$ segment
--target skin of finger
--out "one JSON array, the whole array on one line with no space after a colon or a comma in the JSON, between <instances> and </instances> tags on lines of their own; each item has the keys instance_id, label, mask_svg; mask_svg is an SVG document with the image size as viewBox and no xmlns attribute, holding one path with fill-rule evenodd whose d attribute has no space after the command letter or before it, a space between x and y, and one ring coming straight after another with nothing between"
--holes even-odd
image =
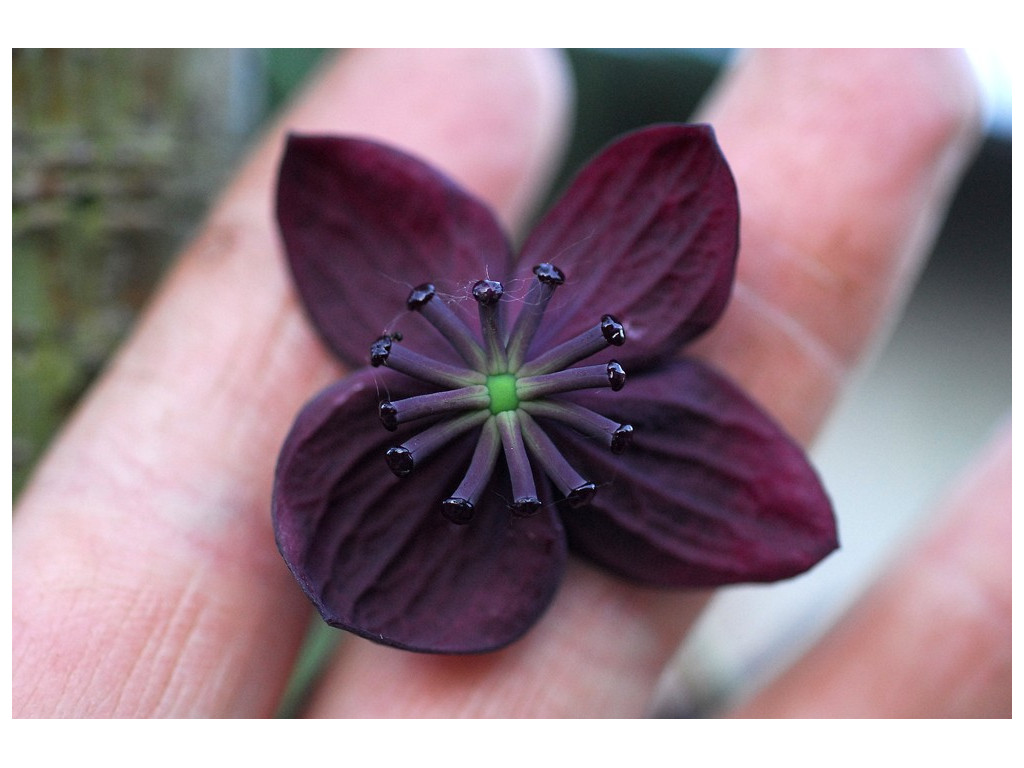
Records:
<instances>
[{"instance_id":1,"label":"skin of finger","mask_svg":"<svg viewBox=\"0 0 1024 768\"><path fill-rule=\"evenodd\" d=\"M738 182L741 211L741 249L734 292L727 314L695 350L735 378L803 443L810 442L855 364L884 340L914 282L966 161L971 157L979 135L976 87L962 51L919 50L784 50L757 52L723 81L708 112Z\"/></svg>"},{"instance_id":2,"label":"skin of finger","mask_svg":"<svg viewBox=\"0 0 1024 768\"><path fill-rule=\"evenodd\" d=\"M14 517L13 710L17 716L184 716L269 715L275 708L309 618L309 605L276 552L268 505L274 460L292 419L304 400L341 373L317 339L291 290L273 221L273 185L285 130L372 135L408 148L432 160L493 204L510 226L518 225L535 190L542 187L564 134L569 90L563 60L547 51L360 51L347 53L324 69L315 85L274 127L218 204L204 230L173 270L137 330L62 433L23 494Z\"/></svg>"},{"instance_id":3,"label":"skin of finger","mask_svg":"<svg viewBox=\"0 0 1024 768\"><path fill-rule=\"evenodd\" d=\"M772 51L747 55L701 114L714 125L738 181L742 213L739 287L721 327L699 346L700 353L753 392L787 428L806 442L814 434L854 360L890 320L916 271L930 232L968 155L976 119L975 94L961 57L949 52L919 51L800 52ZM467 659L413 656L349 638L308 709L313 716L637 716L647 711L657 678L708 597L707 593L667 593L634 588L581 564L572 565L550 611L524 639L498 653Z\"/></svg>"},{"instance_id":4,"label":"skin of finger","mask_svg":"<svg viewBox=\"0 0 1024 768\"><path fill-rule=\"evenodd\" d=\"M1011 526L1012 494L1010 430L1007 426L957 484L937 518L935 528L892 565L841 622L799 663L735 713L739 717L925 717L929 718L1010 717L1011 713L1011 585L1012 581Z\"/></svg>"}]
</instances>

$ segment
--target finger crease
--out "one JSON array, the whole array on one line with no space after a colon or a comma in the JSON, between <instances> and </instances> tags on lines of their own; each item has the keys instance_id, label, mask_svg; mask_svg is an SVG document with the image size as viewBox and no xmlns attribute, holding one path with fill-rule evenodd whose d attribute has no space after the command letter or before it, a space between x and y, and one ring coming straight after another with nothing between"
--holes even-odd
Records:
<instances>
[{"instance_id":1,"label":"finger crease","mask_svg":"<svg viewBox=\"0 0 1024 768\"><path fill-rule=\"evenodd\" d=\"M761 317L788 338L812 360L822 372L826 374L837 384L843 381L851 366L848 361L818 334L803 324L790 313L767 299L738 278L734 285L733 298L746 304Z\"/></svg>"}]
</instances>

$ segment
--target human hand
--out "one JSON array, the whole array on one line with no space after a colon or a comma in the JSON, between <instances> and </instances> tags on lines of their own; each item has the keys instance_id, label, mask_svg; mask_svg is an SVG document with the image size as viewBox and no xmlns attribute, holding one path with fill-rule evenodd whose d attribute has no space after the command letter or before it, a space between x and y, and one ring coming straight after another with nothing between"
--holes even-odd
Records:
<instances>
[{"instance_id":1,"label":"human hand","mask_svg":"<svg viewBox=\"0 0 1024 768\"><path fill-rule=\"evenodd\" d=\"M23 495L14 522L14 710L22 716L260 716L274 713L306 629L310 608L275 550L268 509L274 460L296 411L313 392L343 374L319 343L294 298L271 215L274 178L284 129L372 135L425 156L491 204L514 231L547 179L566 126L568 87L559 61L546 52L368 51L343 55L263 142L160 291L144 321L70 423ZM811 439L864 348L897 311L971 145L974 109L968 78L952 53L912 52L776 52L751 55L705 109L740 185L742 244L735 295L719 327L698 345L702 356L733 376L804 444ZM1009 442L1005 435L937 534L903 561L901 581L889 583L799 668L740 714L995 714L1009 711ZM636 588L574 562L551 609L525 638L501 652L475 657L422 657L346 637L307 708L312 716L630 716L644 713L659 674L708 596ZM916 653L920 641L950 623L969 646L932 648L950 655L940 677L928 676ZM894 701L886 686L846 682L891 680L896 664L909 678ZM900 654L878 655L897 638ZM953 697L971 681L971 697Z\"/></svg>"}]
</instances>

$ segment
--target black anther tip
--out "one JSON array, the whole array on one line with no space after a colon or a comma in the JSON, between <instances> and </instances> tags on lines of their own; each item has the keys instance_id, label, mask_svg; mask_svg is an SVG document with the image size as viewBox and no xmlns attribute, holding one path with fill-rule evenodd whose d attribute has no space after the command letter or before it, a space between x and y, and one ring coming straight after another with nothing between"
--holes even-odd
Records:
<instances>
[{"instance_id":1,"label":"black anther tip","mask_svg":"<svg viewBox=\"0 0 1024 768\"><path fill-rule=\"evenodd\" d=\"M393 473L398 477L402 478L410 474L414 467L414 460L410 451L402 446L396 446L388 449L385 456L386 462Z\"/></svg>"},{"instance_id":2,"label":"black anther tip","mask_svg":"<svg viewBox=\"0 0 1024 768\"><path fill-rule=\"evenodd\" d=\"M564 284L565 279L564 273L551 263L540 263L533 268L533 272L541 283L557 286Z\"/></svg>"},{"instance_id":3,"label":"black anther tip","mask_svg":"<svg viewBox=\"0 0 1024 768\"><path fill-rule=\"evenodd\" d=\"M396 431L398 424L398 416L396 407L391 401L382 401L379 406L379 415L381 422L386 429L390 431Z\"/></svg>"},{"instance_id":4,"label":"black anther tip","mask_svg":"<svg viewBox=\"0 0 1024 768\"><path fill-rule=\"evenodd\" d=\"M610 449L614 455L621 455L632 442L634 429L630 424L622 424L612 433Z\"/></svg>"},{"instance_id":5,"label":"black anther tip","mask_svg":"<svg viewBox=\"0 0 1024 768\"><path fill-rule=\"evenodd\" d=\"M416 287L411 291L407 300L407 309L418 311L434 297L436 292L434 285L429 283L425 283Z\"/></svg>"},{"instance_id":6,"label":"black anther tip","mask_svg":"<svg viewBox=\"0 0 1024 768\"><path fill-rule=\"evenodd\" d=\"M372 367L378 367L387 362L392 346L392 337L385 335L376 340L371 347L370 360Z\"/></svg>"},{"instance_id":7,"label":"black anther tip","mask_svg":"<svg viewBox=\"0 0 1024 768\"><path fill-rule=\"evenodd\" d=\"M503 294L503 287L500 282L491 280L480 280L472 287L472 293L475 300L482 305L487 306L493 305L500 300Z\"/></svg>"},{"instance_id":8,"label":"black anther tip","mask_svg":"<svg viewBox=\"0 0 1024 768\"><path fill-rule=\"evenodd\" d=\"M570 506L577 508L588 504L592 499L596 491L596 485L592 482L587 482L571 490L566 498Z\"/></svg>"},{"instance_id":9,"label":"black anther tip","mask_svg":"<svg viewBox=\"0 0 1024 768\"><path fill-rule=\"evenodd\" d=\"M462 525L469 523L472 518L474 510L473 504L469 501L465 499L456 497L451 497L442 501L442 513L446 519L455 524Z\"/></svg>"},{"instance_id":10,"label":"black anther tip","mask_svg":"<svg viewBox=\"0 0 1024 768\"><path fill-rule=\"evenodd\" d=\"M610 387L614 391L618 391L622 389L625 383L626 378L626 374L622 366L617 361L613 360L607 364L607 375Z\"/></svg>"},{"instance_id":11,"label":"black anther tip","mask_svg":"<svg viewBox=\"0 0 1024 768\"><path fill-rule=\"evenodd\" d=\"M611 315L606 314L601 319L601 331L606 341L611 345L616 346L620 346L625 342L626 338L624 327Z\"/></svg>"},{"instance_id":12,"label":"black anther tip","mask_svg":"<svg viewBox=\"0 0 1024 768\"><path fill-rule=\"evenodd\" d=\"M540 509L542 505L540 500L535 497L523 497L516 500L509 506L514 516L521 517L529 517L537 513Z\"/></svg>"}]
</instances>

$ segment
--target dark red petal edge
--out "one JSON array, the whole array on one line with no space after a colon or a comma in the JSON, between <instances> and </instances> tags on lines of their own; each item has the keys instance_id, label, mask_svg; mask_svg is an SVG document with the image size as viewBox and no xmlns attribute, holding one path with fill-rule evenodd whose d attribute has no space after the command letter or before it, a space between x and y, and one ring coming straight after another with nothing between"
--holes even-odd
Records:
<instances>
[{"instance_id":1,"label":"dark red petal edge","mask_svg":"<svg viewBox=\"0 0 1024 768\"><path fill-rule=\"evenodd\" d=\"M294 575L327 623L383 644L420 652L469 653L495 650L517 639L536 622L551 600L564 571L566 554L565 535L551 505L532 518L511 520L504 498L489 494L481 503L471 524L458 526L445 521L439 503L454 490L469 460L474 435L468 435L404 479L398 479L385 466L384 451L404 438L402 432L388 434L377 421L378 390L401 396L402 377L363 371L323 391L301 411L281 452L275 478L273 513L277 545Z\"/></svg>"},{"instance_id":2,"label":"dark red petal edge","mask_svg":"<svg viewBox=\"0 0 1024 768\"><path fill-rule=\"evenodd\" d=\"M404 307L411 287L427 282L435 284L442 298L450 294L459 299L455 306L468 305L466 317L474 318L475 303L465 301L468 285L488 275L510 275L510 247L493 214L487 207L427 164L398 150L364 139L293 135L288 138L279 173L276 208L278 221L296 286L310 317L327 344L351 367L367 364L369 344L384 331L402 330L422 353L445 348L434 331Z\"/></svg>"},{"instance_id":3,"label":"dark red petal edge","mask_svg":"<svg viewBox=\"0 0 1024 768\"><path fill-rule=\"evenodd\" d=\"M562 512L571 548L622 576L647 584L680 587L706 587L738 582L767 582L790 577L809 569L838 546L832 506L819 479L802 450L731 382L695 361L681 361L632 378L623 392L573 398L613 418L631 423L635 428L633 444L621 457L555 427L556 441L586 466L592 479L609 481L600 485L591 507Z\"/></svg>"},{"instance_id":4,"label":"dark red petal edge","mask_svg":"<svg viewBox=\"0 0 1024 768\"><path fill-rule=\"evenodd\" d=\"M738 198L732 174L709 125L657 125L626 135L606 148L582 170L561 199L541 221L525 244L517 268L519 278L529 278L529 269L538 262L552 262L564 271L567 283L557 291L532 349L537 351L576 335L596 322L602 313L610 313L626 325L627 343L616 355L627 368L645 366L667 356L712 325L722 313L731 291L738 244Z\"/></svg>"}]
</instances>

